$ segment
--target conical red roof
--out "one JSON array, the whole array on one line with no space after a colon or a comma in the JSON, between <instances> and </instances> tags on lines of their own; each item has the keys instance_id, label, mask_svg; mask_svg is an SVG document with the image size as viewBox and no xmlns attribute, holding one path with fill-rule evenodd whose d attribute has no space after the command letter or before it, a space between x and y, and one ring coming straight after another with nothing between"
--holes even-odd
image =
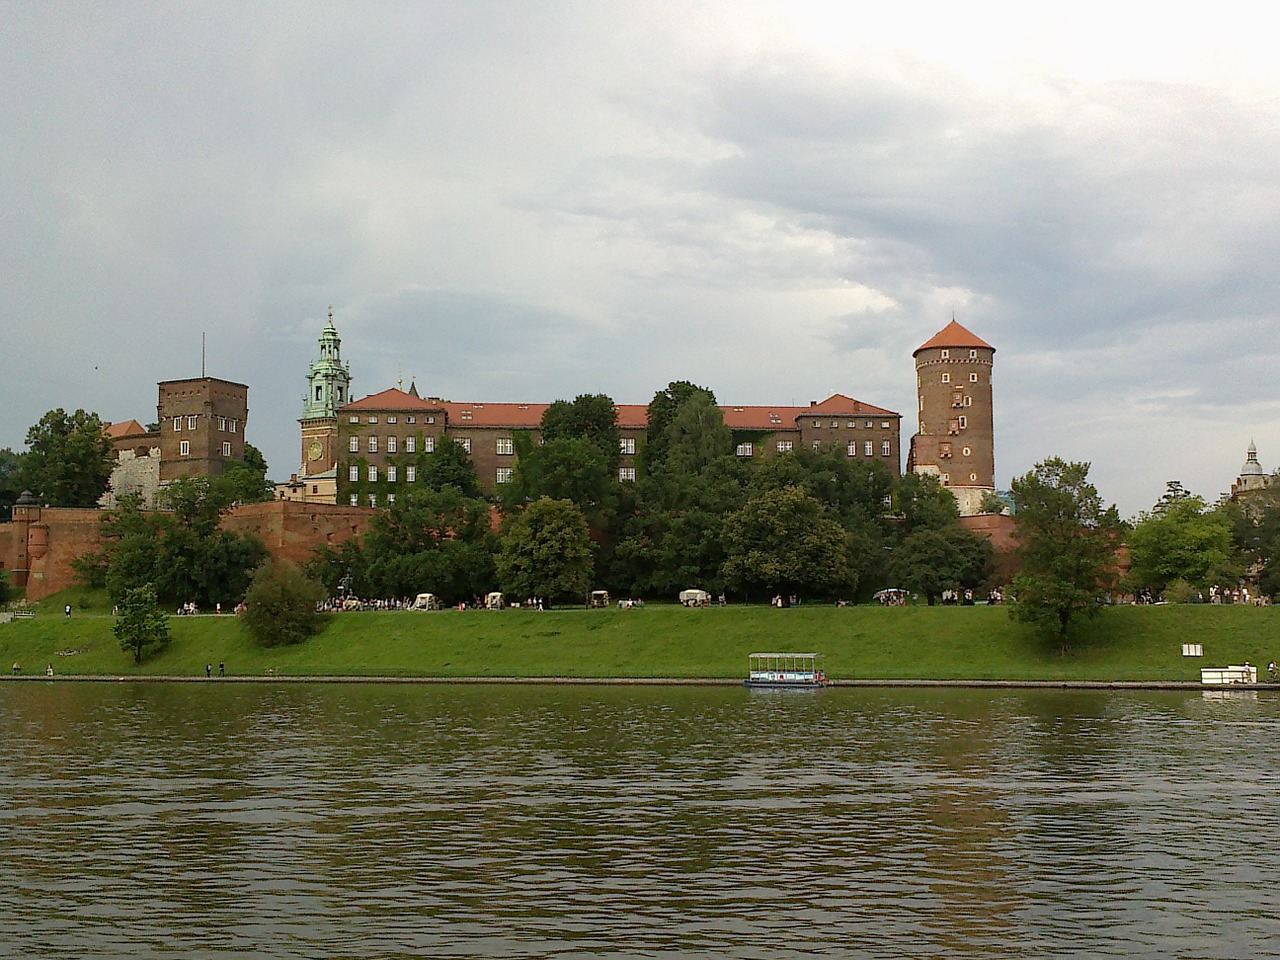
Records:
<instances>
[{"instance_id":1,"label":"conical red roof","mask_svg":"<svg viewBox=\"0 0 1280 960\"><path fill-rule=\"evenodd\" d=\"M941 348L977 348L988 349L994 352L995 348L968 330L953 319L948 325L937 333L913 352L913 356L926 349Z\"/></svg>"}]
</instances>

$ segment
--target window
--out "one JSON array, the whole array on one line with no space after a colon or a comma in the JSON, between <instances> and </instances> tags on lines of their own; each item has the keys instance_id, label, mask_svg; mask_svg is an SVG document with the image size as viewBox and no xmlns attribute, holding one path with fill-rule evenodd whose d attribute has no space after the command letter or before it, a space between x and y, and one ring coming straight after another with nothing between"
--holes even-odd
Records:
<instances>
[{"instance_id":1,"label":"window","mask_svg":"<svg viewBox=\"0 0 1280 960\"><path fill-rule=\"evenodd\" d=\"M387 496L388 504L393 506L396 497L395 493L389 493Z\"/></svg>"},{"instance_id":2,"label":"window","mask_svg":"<svg viewBox=\"0 0 1280 960\"><path fill-rule=\"evenodd\" d=\"M948 442L943 442L939 444L939 457L942 459L948 459L952 457L952 445Z\"/></svg>"},{"instance_id":3,"label":"window","mask_svg":"<svg viewBox=\"0 0 1280 960\"><path fill-rule=\"evenodd\" d=\"M219 417L219 430L226 433L227 427L227 417Z\"/></svg>"},{"instance_id":4,"label":"window","mask_svg":"<svg viewBox=\"0 0 1280 960\"><path fill-rule=\"evenodd\" d=\"M971 383L979 383L978 373L972 373L968 376Z\"/></svg>"},{"instance_id":5,"label":"window","mask_svg":"<svg viewBox=\"0 0 1280 960\"><path fill-rule=\"evenodd\" d=\"M406 482L416 482L416 465L411 464L406 466Z\"/></svg>"},{"instance_id":6,"label":"window","mask_svg":"<svg viewBox=\"0 0 1280 960\"><path fill-rule=\"evenodd\" d=\"M378 494L370 493L368 496L369 507L376 508L378 504L377 495Z\"/></svg>"},{"instance_id":7,"label":"window","mask_svg":"<svg viewBox=\"0 0 1280 960\"><path fill-rule=\"evenodd\" d=\"M847 456L852 457L856 456L857 452L857 442L852 440L847 443Z\"/></svg>"},{"instance_id":8,"label":"window","mask_svg":"<svg viewBox=\"0 0 1280 960\"><path fill-rule=\"evenodd\" d=\"M949 349L941 349L941 359L949 359Z\"/></svg>"},{"instance_id":9,"label":"window","mask_svg":"<svg viewBox=\"0 0 1280 960\"><path fill-rule=\"evenodd\" d=\"M886 457L891 455L891 442L887 440L883 440L881 443L881 455Z\"/></svg>"},{"instance_id":10,"label":"window","mask_svg":"<svg viewBox=\"0 0 1280 960\"><path fill-rule=\"evenodd\" d=\"M196 428L197 416L189 415L187 418L187 430L193 430Z\"/></svg>"},{"instance_id":11,"label":"window","mask_svg":"<svg viewBox=\"0 0 1280 960\"><path fill-rule=\"evenodd\" d=\"M790 452L793 446L792 441L780 441L782 440L776 442L776 448L777 452Z\"/></svg>"},{"instance_id":12,"label":"window","mask_svg":"<svg viewBox=\"0 0 1280 960\"><path fill-rule=\"evenodd\" d=\"M393 465L388 465L386 469L386 482L393 483L397 481L397 467Z\"/></svg>"},{"instance_id":13,"label":"window","mask_svg":"<svg viewBox=\"0 0 1280 960\"><path fill-rule=\"evenodd\" d=\"M846 422L846 428L851 429L855 428L855 422L851 420Z\"/></svg>"},{"instance_id":14,"label":"window","mask_svg":"<svg viewBox=\"0 0 1280 960\"><path fill-rule=\"evenodd\" d=\"M972 348L969 352L969 359L977 359L977 350Z\"/></svg>"},{"instance_id":15,"label":"window","mask_svg":"<svg viewBox=\"0 0 1280 960\"><path fill-rule=\"evenodd\" d=\"M398 419L396 416L388 416L387 421L388 424L393 424L397 423Z\"/></svg>"},{"instance_id":16,"label":"window","mask_svg":"<svg viewBox=\"0 0 1280 960\"><path fill-rule=\"evenodd\" d=\"M834 429L838 428L839 424L835 419L830 422L830 428Z\"/></svg>"},{"instance_id":17,"label":"window","mask_svg":"<svg viewBox=\"0 0 1280 960\"><path fill-rule=\"evenodd\" d=\"M497 468L496 473L496 482L500 484L510 483L513 471L512 468Z\"/></svg>"},{"instance_id":18,"label":"window","mask_svg":"<svg viewBox=\"0 0 1280 960\"><path fill-rule=\"evenodd\" d=\"M971 454L971 448L966 446L962 448L962 455L968 458Z\"/></svg>"},{"instance_id":19,"label":"window","mask_svg":"<svg viewBox=\"0 0 1280 960\"><path fill-rule=\"evenodd\" d=\"M863 452L865 456L873 456L874 448L874 441L868 440L864 441Z\"/></svg>"},{"instance_id":20,"label":"window","mask_svg":"<svg viewBox=\"0 0 1280 960\"><path fill-rule=\"evenodd\" d=\"M749 457L753 456L753 443L749 442L745 442L737 445L736 450L736 455L740 457Z\"/></svg>"},{"instance_id":21,"label":"window","mask_svg":"<svg viewBox=\"0 0 1280 960\"><path fill-rule=\"evenodd\" d=\"M349 502L350 506L354 507L358 506L358 494L352 493L349 497Z\"/></svg>"},{"instance_id":22,"label":"window","mask_svg":"<svg viewBox=\"0 0 1280 960\"><path fill-rule=\"evenodd\" d=\"M972 473L968 476L971 482L975 482L977 481L977 477L976 473Z\"/></svg>"},{"instance_id":23,"label":"window","mask_svg":"<svg viewBox=\"0 0 1280 960\"><path fill-rule=\"evenodd\" d=\"M817 429L822 427L822 421L815 419L812 423L813 429Z\"/></svg>"},{"instance_id":24,"label":"window","mask_svg":"<svg viewBox=\"0 0 1280 960\"><path fill-rule=\"evenodd\" d=\"M378 418L376 415L372 415L367 418L367 423L372 424L378 424Z\"/></svg>"},{"instance_id":25,"label":"window","mask_svg":"<svg viewBox=\"0 0 1280 960\"><path fill-rule=\"evenodd\" d=\"M373 465L368 467L368 473L367 477L369 482L378 482L378 467Z\"/></svg>"},{"instance_id":26,"label":"window","mask_svg":"<svg viewBox=\"0 0 1280 960\"><path fill-rule=\"evenodd\" d=\"M368 453L378 453L378 438L375 434L368 437Z\"/></svg>"},{"instance_id":27,"label":"window","mask_svg":"<svg viewBox=\"0 0 1280 960\"><path fill-rule=\"evenodd\" d=\"M340 404L343 400L343 387L338 385L337 390L337 398Z\"/></svg>"},{"instance_id":28,"label":"window","mask_svg":"<svg viewBox=\"0 0 1280 960\"><path fill-rule=\"evenodd\" d=\"M940 476L941 484L945 485L949 484L949 473L941 473Z\"/></svg>"},{"instance_id":29,"label":"window","mask_svg":"<svg viewBox=\"0 0 1280 960\"><path fill-rule=\"evenodd\" d=\"M349 438L349 451L354 453L359 451L359 437L354 435Z\"/></svg>"},{"instance_id":30,"label":"window","mask_svg":"<svg viewBox=\"0 0 1280 960\"><path fill-rule=\"evenodd\" d=\"M416 416L411 415L406 417L406 421L411 424L416 423Z\"/></svg>"},{"instance_id":31,"label":"window","mask_svg":"<svg viewBox=\"0 0 1280 960\"><path fill-rule=\"evenodd\" d=\"M949 372L942 374L941 379L941 383L947 384L951 382L950 376Z\"/></svg>"},{"instance_id":32,"label":"window","mask_svg":"<svg viewBox=\"0 0 1280 960\"><path fill-rule=\"evenodd\" d=\"M881 429L889 429L891 425L890 421L886 420L881 422Z\"/></svg>"},{"instance_id":33,"label":"window","mask_svg":"<svg viewBox=\"0 0 1280 960\"><path fill-rule=\"evenodd\" d=\"M435 440L434 436L428 436L424 438L424 452L429 453L434 452Z\"/></svg>"},{"instance_id":34,"label":"window","mask_svg":"<svg viewBox=\"0 0 1280 960\"><path fill-rule=\"evenodd\" d=\"M961 415L958 419L958 425L960 429L967 429L967 416Z\"/></svg>"},{"instance_id":35,"label":"window","mask_svg":"<svg viewBox=\"0 0 1280 960\"><path fill-rule=\"evenodd\" d=\"M229 422L229 432L236 433L238 425L238 421L232 418Z\"/></svg>"},{"instance_id":36,"label":"window","mask_svg":"<svg viewBox=\"0 0 1280 960\"><path fill-rule=\"evenodd\" d=\"M410 436L406 438L406 451L409 453L415 453L417 446L417 440L416 436Z\"/></svg>"},{"instance_id":37,"label":"window","mask_svg":"<svg viewBox=\"0 0 1280 960\"><path fill-rule=\"evenodd\" d=\"M632 467L621 467L619 470L619 481L626 482L634 482L636 479L636 469Z\"/></svg>"},{"instance_id":38,"label":"window","mask_svg":"<svg viewBox=\"0 0 1280 960\"><path fill-rule=\"evenodd\" d=\"M222 445L222 453L224 457L230 457L232 453L230 441L224 441Z\"/></svg>"},{"instance_id":39,"label":"window","mask_svg":"<svg viewBox=\"0 0 1280 960\"><path fill-rule=\"evenodd\" d=\"M394 434L387 437L387 453L397 453L398 439Z\"/></svg>"},{"instance_id":40,"label":"window","mask_svg":"<svg viewBox=\"0 0 1280 960\"><path fill-rule=\"evenodd\" d=\"M496 453L500 455L509 455L513 454L513 440L509 438L500 438L496 440Z\"/></svg>"},{"instance_id":41,"label":"window","mask_svg":"<svg viewBox=\"0 0 1280 960\"><path fill-rule=\"evenodd\" d=\"M359 468L356 464L349 467L349 482L359 482Z\"/></svg>"},{"instance_id":42,"label":"window","mask_svg":"<svg viewBox=\"0 0 1280 960\"><path fill-rule=\"evenodd\" d=\"M457 441L462 447L466 453L470 454L471 450L471 439L466 437L460 438Z\"/></svg>"},{"instance_id":43,"label":"window","mask_svg":"<svg viewBox=\"0 0 1280 960\"><path fill-rule=\"evenodd\" d=\"M349 416L349 422L353 424L359 423L359 417L355 415Z\"/></svg>"},{"instance_id":44,"label":"window","mask_svg":"<svg viewBox=\"0 0 1280 960\"><path fill-rule=\"evenodd\" d=\"M973 399L971 396L966 396L964 406L968 407L972 405Z\"/></svg>"},{"instance_id":45,"label":"window","mask_svg":"<svg viewBox=\"0 0 1280 960\"><path fill-rule=\"evenodd\" d=\"M632 437L620 438L620 452L624 455L634 455L636 452L636 440Z\"/></svg>"},{"instance_id":46,"label":"window","mask_svg":"<svg viewBox=\"0 0 1280 960\"><path fill-rule=\"evenodd\" d=\"M180 447L179 452L181 456L187 456L190 452L190 442L186 440L182 440L180 443Z\"/></svg>"},{"instance_id":47,"label":"window","mask_svg":"<svg viewBox=\"0 0 1280 960\"><path fill-rule=\"evenodd\" d=\"M425 422L429 424L433 424L434 422L434 416L429 416L425 418Z\"/></svg>"},{"instance_id":48,"label":"window","mask_svg":"<svg viewBox=\"0 0 1280 960\"><path fill-rule=\"evenodd\" d=\"M173 428L176 433L181 430L182 417L175 417L173 421Z\"/></svg>"},{"instance_id":49,"label":"window","mask_svg":"<svg viewBox=\"0 0 1280 960\"><path fill-rule=\"evenodd\" d=\"M872 428L873 424L872 420L866 420L864 423L864 428L868 429Z\"/></svg>"}]
</instances>

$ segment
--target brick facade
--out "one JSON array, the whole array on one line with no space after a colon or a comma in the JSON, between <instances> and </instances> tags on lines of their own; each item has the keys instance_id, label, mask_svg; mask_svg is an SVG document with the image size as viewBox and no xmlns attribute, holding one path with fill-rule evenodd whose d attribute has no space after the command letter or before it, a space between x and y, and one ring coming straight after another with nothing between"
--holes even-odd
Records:
<instances>
[{"instance_id":1,"label":"brick facade","mask_svg":"<svg viewBox=\"0 0 1280 960\"><path fill-rule=\"evenodd\" d=\"M194 476L216 476L224 473L226 461L244 459L244 431L248 416L247 385L204 376L196 379L166 381L158 384L157 418L161 461L160 482Z\"/></svg>"}]
</instances>

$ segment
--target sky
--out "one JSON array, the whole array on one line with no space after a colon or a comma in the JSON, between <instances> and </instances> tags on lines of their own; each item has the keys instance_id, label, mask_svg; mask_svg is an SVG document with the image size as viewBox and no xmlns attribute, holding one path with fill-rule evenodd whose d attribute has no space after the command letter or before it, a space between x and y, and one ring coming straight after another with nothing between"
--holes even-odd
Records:
<instances>
[{"instance_id":1,"label":"sky","mask_svg":"<svg viewBox=\"0 0 1280 960\"><path fill-rule=\"evenodd\" d=\"M454 401L547 401L603 391L619 403L646 403L672 379L699 382L726 404L806 404L838 392L903 413L903 447L916 428L912 351L954 318L995 347L996 481L1001 488L1048 456L1088 461L1099 492L1128 518L1152 506L1173 478L1211 501L1231 486L1252 439L1268 472L1280 465L1280 273L1280 61L1253 5L1230 2L1180 12L1166 5L1087 2L1035 11L1004 4L903 3L875 12L850 3L764 2L290 3L0 2L7 52L0 62L0 334L0 447L24 448L26 430L49 408L90 409L109 421L155 419L156 381L200 375L202 336L207 374L250 385L248 439L262 450L277 481L298 470L304 380L330 305L359 397L402 383Z\"/></svg>"}]
</instances>

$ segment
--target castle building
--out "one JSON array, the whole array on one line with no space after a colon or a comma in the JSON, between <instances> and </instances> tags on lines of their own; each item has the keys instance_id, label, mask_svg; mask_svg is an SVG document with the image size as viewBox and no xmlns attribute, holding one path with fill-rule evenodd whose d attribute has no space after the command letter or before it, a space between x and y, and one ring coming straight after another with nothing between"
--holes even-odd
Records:
<instances>
[{"instance_id":1,"label":"castle building","mask_svg":"<svg viewBox=\"0 0 1280 960\"><path fill-rule=\"evenodd\" d=\"M144 428L134 419L108 425L105 431L112 444L115 461L108 489L99 505L113 508L126 493L141 494L145 506L153 506L159 489L172 480L197 476L217 476L225 472L227 462L244 460L244 431L248 418L247 385L204 376L196 378L158 382L157 418L154 431Z\"/></svg>"},{"instance_id":2,"label":"castle building","mask_svg":"<svg viewBox=\"0 0 1280 960\"><path fill-rule=\"evenodd\" d=\"M984 496L995 492L992 378L994 348L954 320L914 351L917 381L919 429L911 441L906 470L933 475L955 496L962 517L980 513Z\"/></svg>"},{"instance_id":3,"label":"castle building","mask_svg":"<svg viewBox=\"0 0 1280 960\"><path fill-rule=\"evenodd\" d=\"M490 494L513 478L518 434L538 442L545 403L454 402L437 397L422 397L413 383L407 391L396 387L356 400L350 400L350 372L339 355L340 342L331 315L321 335L321 358L312 364L301 419L303 465L296 478L277 487L278 498L385 508L417 482L424 458L446 441L460 444L472 460L481 489ZM836 393L823 401L801 406L721 405L724 422L733 433L736 455L744 459L766 457L804 447L835 447L849 458L884 462L894 477L901 472L901 414ZM636 480L636 455L647 428L647 406L638 404L616 404L621 456L617 479L622 483Z\"/></svg>"}]
</instances>

